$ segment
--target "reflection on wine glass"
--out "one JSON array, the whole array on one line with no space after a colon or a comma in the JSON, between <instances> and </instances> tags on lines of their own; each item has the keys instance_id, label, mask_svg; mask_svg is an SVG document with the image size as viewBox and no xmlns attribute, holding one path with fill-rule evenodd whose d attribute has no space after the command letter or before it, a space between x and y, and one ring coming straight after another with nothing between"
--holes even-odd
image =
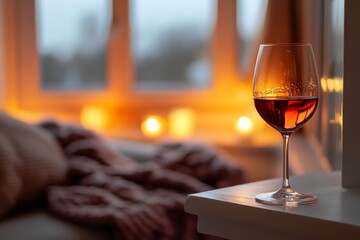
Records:
<instances>
[{"instance_id":1,"label":"reflection on wine glass","mask_svg":"<svg viewBox=\"0 0 360 240\"><path fill-rule=\"evenodd\" d=\"M257 202L274 205L283 205L296 206L300 204L307 204L316 202L316 197L308 194L299 193L292 189L289 182L288 159L289 138L291 134L303 126L313 115L317 107L319 95L319 81L313 51L310 44L262 44L259 49L255 69L253 83L253 94L255 106L259 114L267 123L280 132L283 138L283 180L281 188L274 192L258 194L255 198Z\"/></svg>"}]
</instances>

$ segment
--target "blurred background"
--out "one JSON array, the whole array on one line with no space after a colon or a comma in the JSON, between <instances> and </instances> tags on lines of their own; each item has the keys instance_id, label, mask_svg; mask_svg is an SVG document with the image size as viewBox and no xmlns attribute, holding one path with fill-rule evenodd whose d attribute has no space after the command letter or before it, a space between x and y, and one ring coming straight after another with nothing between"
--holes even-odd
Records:
<instances>
[{"instance_id":1,"label":"blurred background","mask_svg":"<svg viewBox=\"0 0 360 240\"><path fill-rule=\"evenodd\" d=\"M78 123L97 132L107 138L151 143L163 140L200 141L213 145L249 171L248 182L281 175L281 136L258 116L252 101L252 76L259 43L294 42L312 43L315 55L322 91L320 105L316 114L308 124L294 136L291 142L290 159L292 174L302 174L314 171L329 171L341 169L341 142L342 120L344 0L230 0L226 1L208 0L151 0L15 0L11 1L1 1L0 54L1 105L3 110L25 121L36 122L46 118Z\"/></svg>"}]
</instances>

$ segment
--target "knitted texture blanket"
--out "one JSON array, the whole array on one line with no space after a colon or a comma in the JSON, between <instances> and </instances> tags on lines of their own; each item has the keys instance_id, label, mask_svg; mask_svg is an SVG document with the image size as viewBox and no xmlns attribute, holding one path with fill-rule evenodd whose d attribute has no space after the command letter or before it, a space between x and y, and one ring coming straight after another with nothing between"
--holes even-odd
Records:
<instances>
[{"instance_id":1,"label":"knitted texture blanket","mask_svg":"<svg viewBox=\"0 0 360 240\"><path fill-rule=\"evenodd\" d=\"M77 126L63 124L47 121L39 125L52 134L55 138L64 152L68 162L68 184L60 186L52 186L47 193L47 201L49 209L55 214L64 218L84 224L96 226L111 226L114 230L117 239L132 240L138 239L149 240L171 240L216 239L216 238L196 233L196 218L184 212L184 204L188 194L238 184L243 182L244 173L241 167L232 164L221 156L210 147L202 144L173 142L159 143L156 153L145 163L137 163L124 155L109 148L102 138L90 131Z\"/></svg>"}]
</instances>

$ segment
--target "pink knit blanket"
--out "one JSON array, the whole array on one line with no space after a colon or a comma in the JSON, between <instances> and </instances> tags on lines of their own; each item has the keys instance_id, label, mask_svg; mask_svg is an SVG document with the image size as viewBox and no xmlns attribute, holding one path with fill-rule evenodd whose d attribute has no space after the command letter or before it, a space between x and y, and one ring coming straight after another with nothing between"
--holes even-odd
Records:
<instances>
[{"instance_id":1,"label":"pink knit blanket","mask_svg":"<svg viewBox=\"0 0 360 240\"><path fill-rule=\"evenodd\" d=\"M184 212L184 205L187 195L192 193L243 183L243 171L239 166L233 165L224 159L210 147L205 145L189 143L159 143L156 153L145 163L137 163L129 159L120 153L115 152L96 134L80 127L47 121L39 125L49 131L57 140L67 157L69 166L68 170L69 180L68 184L63 186L53 186L48 190L47 199L48 207L54 214L79 223L96 226L109 226L113 227L117 239L132 240L138 239L147 240L171 240L216 239L214 238L196 233L196 221L195 217Z\"/></svg>"}]
</instances>

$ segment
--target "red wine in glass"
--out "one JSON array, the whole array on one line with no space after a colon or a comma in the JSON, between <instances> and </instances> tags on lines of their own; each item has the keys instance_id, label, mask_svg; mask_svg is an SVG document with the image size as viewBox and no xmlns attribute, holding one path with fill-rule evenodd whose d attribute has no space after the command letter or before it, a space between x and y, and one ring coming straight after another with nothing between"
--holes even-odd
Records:
<instances>
[{"instance_id":1,"label":"red wine in glass","mask_svg":"<svg viewBox=\"0 0 360 240\"><path fill-rule=\"evenodd\" d=\"M315 60L311 44L283 43L281 44L261 44L259 50L254 73L253 86L253 95L255 106L260 116L271 126L281 133L283 140L283 175L281 188L273 192L263 193L256 195L255 200L261 203L273 205L281 205L296 206L302 204L308 204L316 202L316 197L312 195L297 192L290 186L288 166L289 168L289 136L303 126L314 114L317 108L320 89Z\"/></svg>"},{"instance_id":2,"label":"red wine in glass","mask_svg":"<svg viewBox=\"0 0 360 240\"><path fill-rule=\"evenodd\" d=\"M260 97L258 98L254 98L255 106L260 116L270 125L281 133L284 134L290 134L302 127L313 115L317 107L318 101L318 97L265 97Z\"/></svg>"}]
</instances>

